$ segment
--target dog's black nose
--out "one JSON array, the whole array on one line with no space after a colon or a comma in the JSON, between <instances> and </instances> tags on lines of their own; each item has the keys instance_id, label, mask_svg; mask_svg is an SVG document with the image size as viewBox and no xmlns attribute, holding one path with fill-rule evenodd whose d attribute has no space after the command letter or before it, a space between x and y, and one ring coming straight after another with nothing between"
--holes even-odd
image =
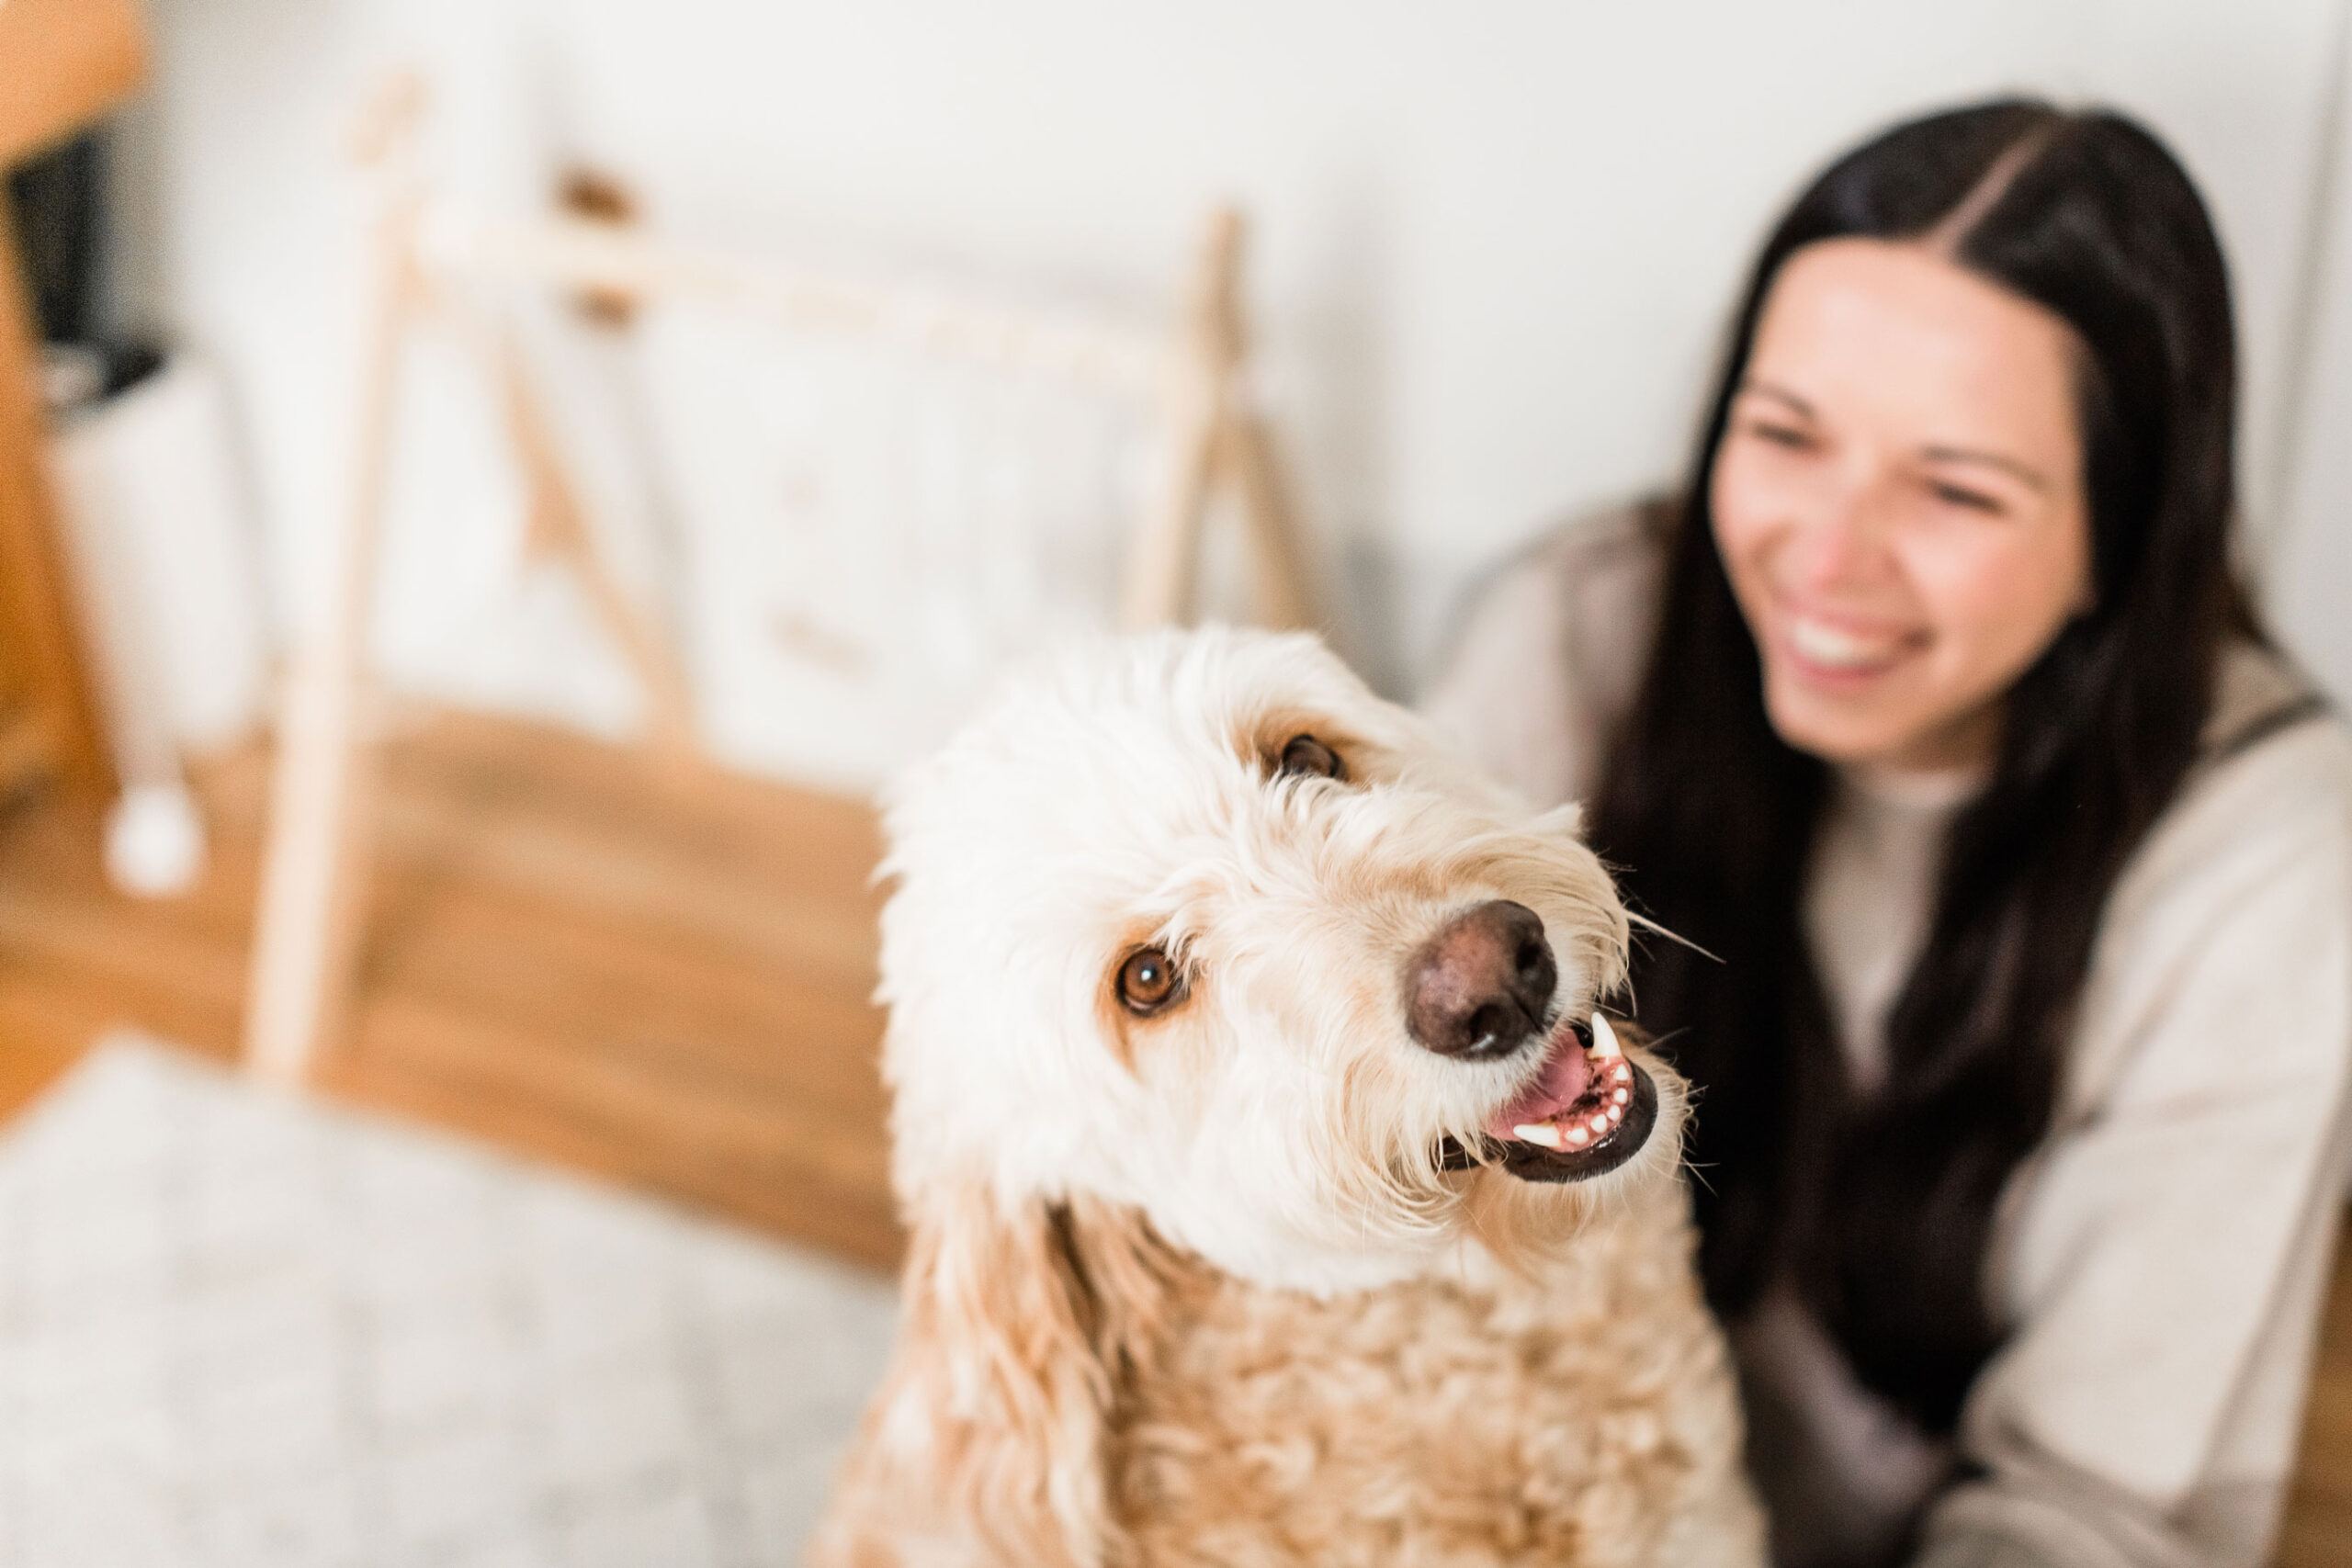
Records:
<instances>
[{"instance_id":1,"label":"dog's black nose","mask_svg":"<svg viewBox=\"0 0 2352 1568\"><path fill-rule=\"evenodd\" d=\"M1508 1054L1541 1027L1557 983L1557 971L1539 917L1528 908L1509 900L1493 900L1454 917L1414 954L1405 977L1408 1032L1420 1045L1444 1056L1487 1057Z\"/></svg>"}]
</instances>

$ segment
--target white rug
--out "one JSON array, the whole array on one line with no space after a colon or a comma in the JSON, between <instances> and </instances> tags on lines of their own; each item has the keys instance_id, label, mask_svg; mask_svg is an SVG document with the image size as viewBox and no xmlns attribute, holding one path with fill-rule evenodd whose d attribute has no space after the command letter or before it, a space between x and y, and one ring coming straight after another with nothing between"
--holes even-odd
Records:
<instances>
[{"instance_id":1,"label":"white rug","mask_svg":"<svg viewBox=\"0 0 2352 1568\"><path fill-rule=\"evenodd\" d=\"M795 1562L894 1327L888 1287L808 1254L429 1133L262 1091L189 1058L128 1038L107 1043L0 1138L0 1568L236 1568L435 1564L454 1568L724 1568Z\"/></svg>"}]
</instances>

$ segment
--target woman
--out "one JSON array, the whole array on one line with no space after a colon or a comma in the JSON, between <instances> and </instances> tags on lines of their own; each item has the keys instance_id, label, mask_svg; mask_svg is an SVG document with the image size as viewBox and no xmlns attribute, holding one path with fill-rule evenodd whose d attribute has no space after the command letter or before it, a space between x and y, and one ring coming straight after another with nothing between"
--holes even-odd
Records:
<instances>
[{"instance_id":1,"label":"woman","mask_svg":"<svg viewBox=\"0 0 2352 1568\"><path fill-rule=\"evenodd\" d=\"M2224 265L2207 214L2178 164L2129 119L2008 100L1904 124L1836 163L1789 209L1753 271L1682 499L1577 526L1519 559L1480 595L1430 709L1530 793L1589 800L1589 829L1635 907L1668 931L1636 956L1633 1002L1701 1089L1692 1150L1706 1290L1733 1332L1751 1415L1750 1452L1783 1564L2252 1564L2276 1530L2352 1141L2352 739L2262 637L2232 570L2235 359Z\"/></svg>"}]
</instances>

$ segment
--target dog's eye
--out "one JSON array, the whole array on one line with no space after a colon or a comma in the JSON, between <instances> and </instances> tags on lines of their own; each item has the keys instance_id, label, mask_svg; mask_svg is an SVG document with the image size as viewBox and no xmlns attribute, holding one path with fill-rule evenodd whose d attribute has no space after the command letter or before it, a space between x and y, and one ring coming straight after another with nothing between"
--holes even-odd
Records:
<instances>
[{"instance_id":1,"label":"dog's eye","mask_svg":"<svg viewBox=\"0 0 2352 1568\"><path fill-rule=\"evenodd\" d=\"M1119 970L1117 982L1120 999L1128 1010L1139 1015L1148 1015L1164 1009L1181 997L1183 987L1180 973L1164 950L1146 947L1128 955Z\"/></svg>"},{"instance_id":2,"label":"dog's eye","mask_svg":"<svg viewBox=\"0 0 2352 1568\"><path fill-rule=\"evenodd\" d=\"M1340 780L1345 778L1344 767L1337 754L1311 734L1303 733L1291 738L1285 744L1279 758L1278 772L1283 774L1312 776Z\"/></svg>"}]
</instances>

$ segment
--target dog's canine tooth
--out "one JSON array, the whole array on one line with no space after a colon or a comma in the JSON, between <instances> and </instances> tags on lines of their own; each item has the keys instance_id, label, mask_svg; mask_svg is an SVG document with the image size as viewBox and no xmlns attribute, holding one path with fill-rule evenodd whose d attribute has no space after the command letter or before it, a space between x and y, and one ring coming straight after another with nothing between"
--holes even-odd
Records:
<instances>
[{"instance_id":1,"label":"dog's canine tooth","mask_svg":"<svg viewBox=\"0 0 2352 1568\"><path fill-rule=\"evenodd\" d=\"M1606 1059L1622 1057L1622 1049L1612 1029L1601 1013L1596 1011L1591 1014L1590 1025L1592 1043L1589 1053L1595 1057Z\"/></svg>"},{"instance_id":2,"label":"dog's canine tooth","mask_svg":"<svg viewBox=\"0 0 2352 1568\"><path fill-rule=\"evenodd\" d=\"M1514 1136L1521 1140L1556 1150L1561 1147L1561 1135L1558 1128L1548 1123L1520 1124L1512 1129Z\"/></svg>"}]
</instances>

